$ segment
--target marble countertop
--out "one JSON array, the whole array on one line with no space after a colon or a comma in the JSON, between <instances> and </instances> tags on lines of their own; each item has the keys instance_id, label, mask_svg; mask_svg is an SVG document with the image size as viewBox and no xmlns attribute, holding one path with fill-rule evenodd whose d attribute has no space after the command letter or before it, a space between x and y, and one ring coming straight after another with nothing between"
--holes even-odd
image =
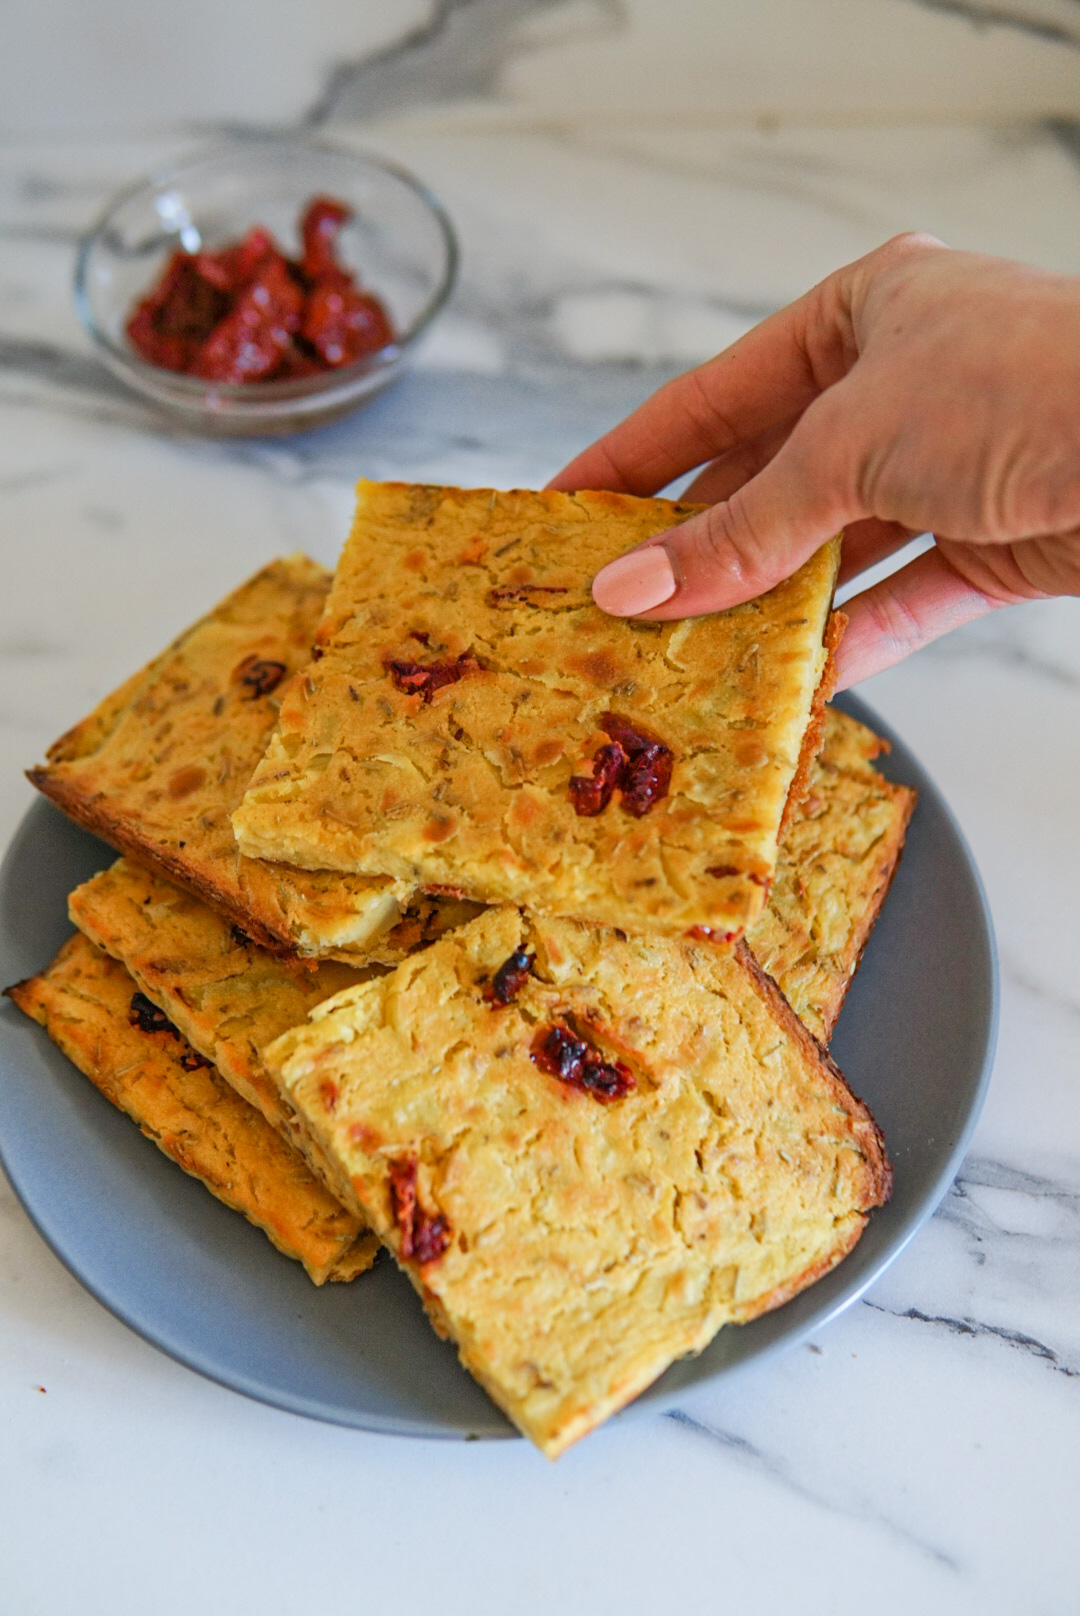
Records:
<instances>
[{"instance_id":1,"label":"marble countertop","mask_svg":"<svg viewBox=\"0 0 1080 1616\"><path fill-rule=\"evenodd\" d=\"M55 51L56 77L16 72L11 48L0 59L0 393L0 830L7 839L32 798L21 774L51 739L208 604L268 558L298 547L331 564L345 534L357 475L532 486L673 372L705 357L829 269L904 227L1061 269L1080 269L1080 14L1072 0L933 0L774 0L747 19L734 5L480 0L312 8L228 6L237 50L260 16L259 44L240 88L167 27L162 6L19 3L10 34L28 62ZM6 1185L0 1189L0 1606L13 1616L370 1609L467 1613L779 1610L830 1616L856 1597L881 1612L1074 1613L1078 1607L1076 1504L1080 1486L1080 604L1033 605L973 625L863 688L939 781L975 851L995 916L1004 982L999 1050L990 1095L961 1174L936 1216L866 1297L809 1344L726 1387L701 1389L676 1412L617 1421L550 1468L522 1443L458 1444L393 1439L323 1426L246 1401L173 1364L106 1314L47 1251ZM155 161L254 122L328 131L408 164L444 198L462 234L463 279L410 376L363 412L319 433L287 441L218 443L180 435L96 367L71 309L75 240L112 192Z\"/></svg>"}]
</instances>

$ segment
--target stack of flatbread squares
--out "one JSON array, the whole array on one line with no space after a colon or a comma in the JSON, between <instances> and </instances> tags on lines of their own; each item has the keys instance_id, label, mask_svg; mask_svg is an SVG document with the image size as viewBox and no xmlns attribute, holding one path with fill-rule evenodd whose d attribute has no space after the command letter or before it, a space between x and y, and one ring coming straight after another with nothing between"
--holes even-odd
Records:
<instances>
[{"instance_id":1,"label":"stack of flatbread squares","mask_svg":"<svg viewBox=\"0 0 1080 1616\"><path fill-rule=\"evenodd\" d=\"M361 1282L383 1246L417 1289L431 1322L507 1416L553 1458L717 1333L779 1306L841 1262L891 1188L881 1132L825 1052L846 992L897 865L915 796L872 766L885 743L827 703L842 616L832 611L840 542L835 539L768 595L712 616L667 623L610 619L591 603L590 577L610 559L693 514L695 506L602 493L558 494L361 483L355 523L334 577L301 555L273 563L243 584L59 740L30 778L57 806L121 855L69 897L74 934L43 973L7 990L89 1079L177 1164L256 1225L315 1281Z\"/></svg>"}]
</instances>

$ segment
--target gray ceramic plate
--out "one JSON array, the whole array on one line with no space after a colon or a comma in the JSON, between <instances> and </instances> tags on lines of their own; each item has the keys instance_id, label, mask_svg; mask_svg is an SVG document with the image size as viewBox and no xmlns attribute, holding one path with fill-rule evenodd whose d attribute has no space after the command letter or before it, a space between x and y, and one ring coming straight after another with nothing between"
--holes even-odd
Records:
<instances>
[{"instance_id":1,"label":"gray ceramic plate","mask_svg":"<svg viewBox=\"0 0 1080 1616\"><path fill-rule=\"evenodd\" d=\"M151 1147L8 1001L0 1012L0 1154L16 1191L44 1239L91 1294L146 1339L217 1382L281 1408L351 1426L403 1434L483 1437L512 1435L511 1428L429 1328L409 1284L385 1258L359 1284L315 1290L300 1268ZM902 1249L945 1194L960 1163L988 1082L996 1024L996 964L990 919L973 861L940 794L902 743L893 737L887 774L918 787L921 796L899 872L838 1027L832 1051L856 1093L868 1102L883 1129L895 1170L894 1199L874 1215L860 1244L840 1268L780 1310L744 1327L723 1330L704 1354L673 1366L634 1406L658 1408L700 1382L735 1374L820 1328L861 1294ZM0 873L0 983L9 983L42 969L68 934L65 898L72 887L112 860L112 853L42 802L28 812ZM858 701L846 697L840 704L887 735L888 729Z\"/></svg>"}]
</instances>

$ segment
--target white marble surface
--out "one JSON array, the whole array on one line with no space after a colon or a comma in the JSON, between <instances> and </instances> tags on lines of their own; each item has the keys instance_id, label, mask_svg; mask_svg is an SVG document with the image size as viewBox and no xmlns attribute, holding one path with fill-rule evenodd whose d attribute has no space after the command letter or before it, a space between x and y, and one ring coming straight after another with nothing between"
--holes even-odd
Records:
<instances>
[{"instance_id":1,"label":"white marble surface","mask_svg":"<svg viewBox=\"0 0 1080 1616\"><path fill-rule=\"evenodd\" d=\"M299 546L330 562L344 534L357 474L534 484L674 369L702 358L829 268L904 226L1064 269L1080 268L1080 140L1069 117L1078 99L1080 8L1071 0L919 7L910 0L839 0L742 11L699 4L532 4L502 0L428 6L226 7L230 51L250 26L261 40L242 82L211 67L195 26L181 40L162 5L72 5L15 5L0 76L0 507L0 833L10 834L32 795L19 774L59 731L214 598L268 557ZM500 1613L748 1610L830 1616L856 1602L882 1612L1074 1614L1080 1606L1076 1509L1080 1475L1080 606L1064 601L997 616L874 681L865 694L914 746L953 804L986 878L1004 967L1001 1040L991 1093L961 1177L937 1216L871 1293L815 1341L727 1389L701 1390L677 1414L617 1422L551 1468L520 1443L458 1445L397 1440L328 1428L252 1404L180 1369L126 1331L82 1291L44 1247L6 1187L0 1193L0 1604L5 1616L158 1616L335 1609ZM414 374L361 416L291 443L216 444L173 434L94 367L72 312L69 288L75 237L113 189L211 124L313 120L413 165L446 199L464 238L463 283ZM976 32L971 12L999 18Z\"/></svg>"}]
</instances>

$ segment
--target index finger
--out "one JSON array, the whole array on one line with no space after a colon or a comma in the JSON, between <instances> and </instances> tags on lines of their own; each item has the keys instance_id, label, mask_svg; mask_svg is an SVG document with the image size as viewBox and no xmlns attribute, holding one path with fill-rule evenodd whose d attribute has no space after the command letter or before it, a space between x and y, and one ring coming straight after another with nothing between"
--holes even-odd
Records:
<instances>
[{"instance_id":1,"label":"index finger","mask_svg":"<svg viewBox=\"0 0 1080 1616\"><path fill-rule=\"evenodd\" d=\"M642 496L653 494L677 477L742 444L749 443L802 413L824 389L843 377L856 357L848 294L851 266L835 273L794 303L765 320L717 357L664 385L622 422L571 461L547 486L552 490L604 489Z\"/></svg>"}]
</instances>

